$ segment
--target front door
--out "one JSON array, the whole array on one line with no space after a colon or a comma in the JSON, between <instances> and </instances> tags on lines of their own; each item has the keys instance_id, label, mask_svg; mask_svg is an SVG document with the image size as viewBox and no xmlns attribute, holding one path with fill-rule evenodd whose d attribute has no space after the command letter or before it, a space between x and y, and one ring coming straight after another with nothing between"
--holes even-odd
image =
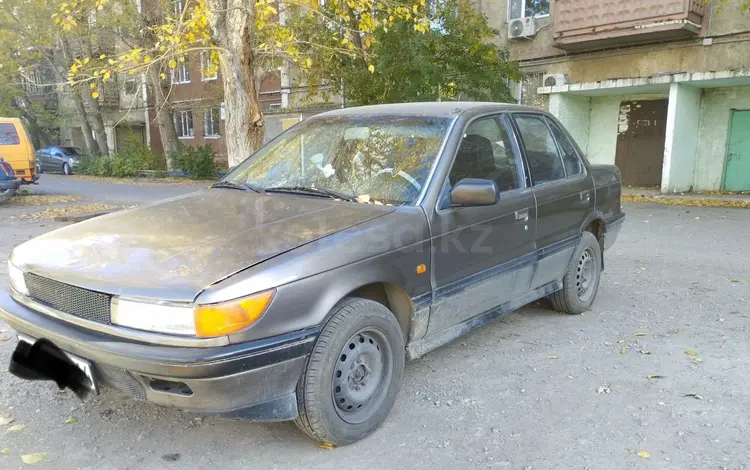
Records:
<instances>
[{"instance_id":1,"label":"front door","mask_svg":"<svg viewBox=\"0 0 750 470\"><path fill-rule=\"evenodd\" d=\"M668 100L647 100L645 101L628 101L621 103L617 132L617 142L615 164L620 169L623 185L638 186L661 186L666 130L666 125L668 106Z\"/></svg>"},{"instance_id":2,"label":"front door","mask_svg":"<svg viewBox=\"0 0 750 470\"><path fill-rule=\"evenodd\" d=\"M535 231L536 213L533 191L526 187L518 146L506 116L498 115L478 118L468 125L447 181L445 181L438 208L431 222L433 237L435 295L428 328L428 335L437 333L523 295L528 291L535 258L533 235ZM465 177L495 180L499 193L498 201L494 205L477 207L453 207L450 203L450 188Z\"/></svg>"},{"instance_id":3,"label":"front door","mask_svg":"<svg viewBox=\"0 0 750 470\"><path fill-rule=\"evenodd\" d=\"M730 191L750 191L750 111L742 111L732 110L730 129L728 141L726 163L723 188Z\"/></svg>"}]
</instances>

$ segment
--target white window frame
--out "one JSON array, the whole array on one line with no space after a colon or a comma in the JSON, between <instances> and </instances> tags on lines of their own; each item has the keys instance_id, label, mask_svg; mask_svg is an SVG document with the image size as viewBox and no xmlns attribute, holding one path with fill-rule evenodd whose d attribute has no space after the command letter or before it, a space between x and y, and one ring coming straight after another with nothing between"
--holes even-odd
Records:
<instances>
[{"instance_id":1,"label":"white window frame","mask_svg":"<svg viewBox=\"0 0 750 470\"><path fill-rule=\"evenodd\" d=\"M189 67L189 62L187 58L185 58L184 61L178 63L176 67L171 70L171 82L173 85L182 84L186 84L191 83Z\"/></svg>"},{"instance_id":2,"label":"white window frame","mask_svg":"<svg viewBox=\"0 0 750 470\"><path fill-rule=\"evenodd\" d=\"M200 53L201 77L201 81L212 81L218 79L218 68L212 75L208 76L204 73L210 64L210 52L205 50Z\"/></svg>"},{"instance_id":3,"label":"white window frame","mask_svg":"<svg viewBox=\"0 0 750 470\"><path fill-rule=\"evenodd\" d=\"M220 131L221 111L220 107L212 107L204 110L203 122L204 132L204 138L209 139L217 139L221 137ZM215 116L217 120L210 119ZM209 128L209 123L211 124L210 129ZM211 113L215 111L215 114Z\"/></svg>"},{"instance_id":4,"label":"white window frame","mask_svg":"<svg viewBox=\"0 0 750 470\"><path fill-rule=\"evenodd\" d=\"M511 16L511 6L512 0L507 0L507 18L508 22L519 18ZM550 1L549 11L545 14L537 14L532 17L536 19L550 17L552 5ZM518 0L522 2L522 7L521 9L524 14L520 17L525 17L526 7L527 0Z\"/></svg>"},{"instance_id":5,"label":"white window frame","mask_svg":"<svg viewBox=\"0 0 750 470\"><path fill-rule=\"evenodd\" d=\"M173 119L174 121L175 129L179 139L183 140L192 139L194 138L194 122L192 112L191 110L184 110L180 111L175 111Z\"/></svg>"}]
</instances>

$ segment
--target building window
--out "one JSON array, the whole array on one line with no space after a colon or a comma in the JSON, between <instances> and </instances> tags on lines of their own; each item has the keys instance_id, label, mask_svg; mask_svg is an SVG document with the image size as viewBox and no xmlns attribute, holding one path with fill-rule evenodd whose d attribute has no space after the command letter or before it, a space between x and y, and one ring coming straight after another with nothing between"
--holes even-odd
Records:
<instances>
[{"instance_id":1,"label":"building window","mask_svg":"<svg viewBox=\"0 0 750 470\"><path fill-rule=\"evenodd\" d=\"M203 81L217 80L218 75L218 64L216 64L214 59L210 51L201 51L200 57L201 65L201 76Z\"/></svg>"},{"instance_id":2,"label":"building window","mask_svg":"<svg viewBox=\"0 0 750 470\"><path fill-rule=\"evenodd\" d=\"M173 3L174 9L174 13L176 17L180 17L182 14L184 7L184 6L187 1L188 0L175 0Z\"/></svg>"},{"instance_id":3,"label":"building window","mask_svg":"<svg viewBox=\"0 0 750 470\"><path fill-rule=\"evenodd\" d=\"M125 94L129 95L133 95L136 94L138 85L136 80L132 78L130 78L125 81L124 86L124 90Z\"/></svg>"},{"instance_id":4,"label":"building window","mask_svg":"<svg viewBox=\"0 0 750 470\"><path fill-rule=\"evenodd\" d=\"M220 116L221 112L220 108L216 107L217 108L209 108L204 111L204 137L209 138L218 138L220 135Z\"/></svg>"},{"instance_id":5,"label":"building window","mask_svg":"<svg viewBox=\"0 0 750 470\"><path fill-rule=\"evenodd\" d=\"M526 17L534 17L538 18L550 15L550 0L510 0L508 4L508 20L511 20Z\"/></svg>"},{"instance_id":6,"label":"building window","mask_svg":"<svg viewBox=\"0 0 750 470\"><path fill-rule=\"evenodd\" d=\"M182 62L179 62L176 67L172 71L172 84L179 84L190 83L189 62L187 58L183 58Z\"/></svg>"},{"instance_id":7,"label":"building window","mask_svg":"<svg viewBox=\"0 0 750 470\"><path fill-rule=\"evenodd\" d=\"M179 111L174 113L174 121L177 134L178 138L184 139L188 139L193 138L194 134L193 122L193 118L192 111Z\"/></svg>"}]
</instances>

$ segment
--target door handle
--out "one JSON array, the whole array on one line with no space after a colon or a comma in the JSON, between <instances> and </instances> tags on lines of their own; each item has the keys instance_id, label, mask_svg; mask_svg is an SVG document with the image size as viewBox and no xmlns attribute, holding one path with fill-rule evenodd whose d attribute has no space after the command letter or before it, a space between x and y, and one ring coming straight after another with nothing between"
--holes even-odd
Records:
<instances>
[{"instance_id":1,"label":"door handle","mask_svg":"<svg viewBox=\"0 0 750 470\"><path fill-rule=\"evenodd\" d=\"M527 209L523 211L516 211L515 214L515 220L518 221L528 221L529 217L529 213Z\"/></svg>"}]
</instances>

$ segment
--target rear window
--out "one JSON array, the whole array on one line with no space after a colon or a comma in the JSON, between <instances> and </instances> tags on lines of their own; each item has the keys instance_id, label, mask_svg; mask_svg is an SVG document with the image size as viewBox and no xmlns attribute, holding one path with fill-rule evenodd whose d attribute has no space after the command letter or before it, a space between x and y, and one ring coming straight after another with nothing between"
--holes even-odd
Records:
<instances>
[{"instance_id":1,"label":"rear window","mask_svg":"<svg viewBox=\"0 0 750 470\"><path fill-rule=\"evenodd\" d=\"M76 148L70 147L59 147L65 155L70 156L75 156L79 155L80 152Z\"/></svg>"},{"instance_id":2,"label":"rear window","mask_svg":"<svg viewBox=\"0 0 750 470\"><path fill-rule=\"evenodd\" d=\"M20 143L20 140L18 134L14 125L10 123L0 123L0 145L16 145Z\"/></svg>"}]
</instances>

